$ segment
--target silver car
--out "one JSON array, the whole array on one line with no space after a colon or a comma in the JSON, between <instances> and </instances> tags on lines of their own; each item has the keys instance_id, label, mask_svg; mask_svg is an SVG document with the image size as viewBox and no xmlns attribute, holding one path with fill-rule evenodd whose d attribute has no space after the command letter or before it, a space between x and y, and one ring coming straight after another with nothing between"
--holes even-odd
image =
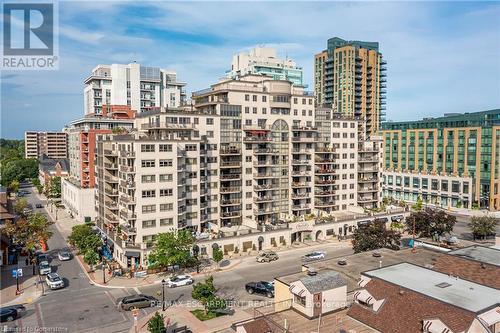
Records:
<instances>
[{"instance_id":1,"label":"silver car","mask_svg":"<svg viewBox=\"0 0 500 333\"><path fill-rule=\"evenodd\" d=\"M51 266L49 265L48 261L41 261L39 267L39 274L42 275L46 275L52 272Z\"/></svg>"},{"instance_id":2,"label":"silver car","mask_svg":"<svg viewBox=\"0 0 500 333\"><path fill-rule=\"evenodd\" d=\"M46 282L50 289L54 290L57 289L63 288L65 285L64 281L61 278L57 273L48 273L46 277Z\"/></svg>"}]
</instances>

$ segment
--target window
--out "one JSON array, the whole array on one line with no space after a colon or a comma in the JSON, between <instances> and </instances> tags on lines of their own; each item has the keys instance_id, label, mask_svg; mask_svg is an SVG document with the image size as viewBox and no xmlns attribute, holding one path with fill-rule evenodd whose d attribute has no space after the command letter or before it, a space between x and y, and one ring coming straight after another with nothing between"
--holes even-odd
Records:
<instances>
[{"instance_id":1,"label":"window","mask_svg":"<svg viewBox=\"0 0 500 333\"><path fill-rule=\"evenodd\" d=\"M263 95L262 98L262 102L267 102L267 96Z\"/></svg>"},{"instance_id":2,"label":"window","mask_svg":"<svg viewBox=\"0 0 500 333\"><path fill-rule=\"evenodd\" d=\"M253 101L256 102L257 102L257 95L253 95L252 98Z\"/></svg>"},{"instance_id":3,"label":"window","mask_svg":"<svg viewBox=\"0 0 500 333\"><path fill-rule=\"evenodd\" d=\"M142 193L142 198L154 198L155 196L155 190L143 190Z\"/></svg>"},{"instance_id":4,"label":"window","mask_svg":"<svg viewBox=\"0 0 500 333\"><path fill-rule=\"evenodd\" d=\"M294 303L298 304L304 307L306 306L306 298L305 296L301 296L303 297L294 294Z\"/></svg>"},{"instance_id":5,"label":"window","mask_svg":"<svg viewBox=\"0 0 500 333\"><path fill-rule=\"evenodd\" d=\"M457 181L452 181L452 192L455 193L460 193L460 183Z\"/></svg>"},{"instance_id":6,"label":"window","mask_svg":"<svg viewBox=\"0 0 500 333\"><path fill-rule=\"evenodd\" d=\"M262 114L267 114L267 108L263 107L262 110Z\"/></svg>"},{"instance_id":7,"label":"window","mask_svg":"<svg viewBox=\"0 0 500 333\"><path fill-rule=\"evenodd\" d=\"M449 181L447 180L442 180L441 183L441 190L444 191L448 191Z\"/></svg>"},{"instance_id":8,"label":"window","mask_svg":"<svg viewBox=\"0 0 500 333\"><path fill-rule=\"evenodd\" d=\"M156 227L156 220L146 220L142 221L142 228L152 228Z\"/></svg>"},{"instance_id":9,"label":"window","mask_svg":"<svg viewBox=\"0 0 500 333\"><path fill-rule=\"evenodd\" d=\"M173 190L171 189L160 189L160 197L171 196L173 195Z\"/></svg>"},{"instance_id":10,"label":"window","mask_svg":"<svg viewBox=\"0 0 500 333\"><path fill-rule=\"evenodd\" d=\"M248 115L249 111L249 107L245 107L245 113L247 113Z\"/></svg>"},{"instance_id":11,"label":"window","mask_svg":"<svg viewBox=\"0 0 500 333\"><path fill-rule=\"evenodd\" d=\"M160 174L159 177L159 181L162 182L171 182L173 179L173 175L171 174Z\"/></svg>"},{"instance_id":12,"label":"window","mask_svg":"<svg viewBox=\"0 0 500 333\"><path fill-rule=\"evenodd\" d=\"M245 94L245 101L249 101L250 99L249 94Z\"/></svg>"},{"instance_id":13,"label":"window","mask_svg":"<svg viewBox=\"0 0 500 333\"><path fill-rule=\"evenodd\" d=\"M160 144L159 147L159 151L162 152L171 152L172 150L172 145L170 144Z\"/></svg>"},{"instance_id":14,"label":"window","mask_svg":"<svg viewBox=\"0 0 500 333\"><path fill-rule=\"evenodd\" d=\"M141 182L144 183L150 183L155 182L155 175L142 175L141 178Z\"/></svg>"},{"instance_id":15,"label":"window","mask_svg":"<svg viewBox=\"0 0 500 333\"><path fill-rule=\"evenodd\" d=\"M253 107L252 110L253 114L257 114L257 107Z\"/></svg>"},{"instance_id":16,"label":"window","mask_svg":"<svg viewBox=\"0 0 500 333\"><path fill-rule=\"evenodd\" d=\"M155 145L153 144L141 144L141 152L154 152L155 150Z\"/></svg>"},{"instance_id":17,"label":"window","mask_svg":"<svg viewBox=\"0 0 500 333\"><path fill-rule=\"evenodd\" d=\"M173 225L173 218L161 218L160 221L160 226L166 226Z\"/></svg>"},{"instance_id":18,"label":"window","mask_svg":"<svg viewBox=\"0 0 500 333\"><path fill-rule=\"evenodd\" d=\"M160 212L171 211L173 210L173 205L172 203L168 203L166 204L160 204Z\"/></svg>"},{"instance_id":19,"label":"window","mask_svg":"<svg viewBox=\"0 0 500 333\"><path fill-rule=\"evenodd\" d=\"M155 160L141 160L141 166L145 168L146 167L155 167Z\"/></svg>"},{"instance_id":20,"label":"window","mask_svg":"<svg viewBox=\"0 0 500 333\"><path fill-rule=\"evenodd\" d=\"M142 208L142 213L152 213L156 212L156 205L152 204L154 205L143 205Z\"/></svg>"},{"instance_id":21,"label":"window","mask_svg":"<svg viewBox=\"0 0 500 333\"><path fill-rule=\"evenodd\" d=\"M171 167L172 165L172 159L160 159L159 162L159 166L162 167Z\"/></svg>"},{"instance_id":22,"label":"window","mask_svg":"<svg viewBox=\"0 0 500 333\"><path fill-rule=\"evenodd\" d=\"M206 124L209 125L213 125L214 123L214 119L212 118L207 118L206 120Z\"/></svg>"}]
</instances>

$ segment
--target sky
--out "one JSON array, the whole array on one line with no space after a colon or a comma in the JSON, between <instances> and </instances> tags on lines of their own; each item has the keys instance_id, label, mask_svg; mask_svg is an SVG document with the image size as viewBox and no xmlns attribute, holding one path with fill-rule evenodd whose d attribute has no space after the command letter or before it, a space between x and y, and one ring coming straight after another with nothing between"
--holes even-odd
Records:
<instances>
[{"instance_id":1,"label":"sky","mask_svg":"<svg viewBox=\"0 0 500 333\"><path fill-rule=\"evenodd\" d=\"M306 81L312 91L314 54L325 50L327 39L335 36L350 40L378 41L387 63L387 119L395 121L415 120L451 112L474 112L500 107L500 2L300 2L286 1L264 2L163 2L59 1L59 71L3 71L0 76L1 92L1 138L22 138L25 130L61 130L68 122L83 116L83 81L97 64L137 62L146 65L175 70L179 80L187 82L187 93L202 89L218 81L230 67L232 54L260 45L275 46L282 57L287 56L303 67Z\"/></svg>"}]
</instances>

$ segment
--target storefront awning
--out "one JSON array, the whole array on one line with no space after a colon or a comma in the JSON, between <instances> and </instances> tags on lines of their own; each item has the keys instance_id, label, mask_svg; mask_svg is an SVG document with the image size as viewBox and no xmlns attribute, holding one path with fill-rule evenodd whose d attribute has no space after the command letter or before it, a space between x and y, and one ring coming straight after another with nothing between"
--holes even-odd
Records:
<instances>
[{"instance_id":1,"label":"storefront awning","mask_svg":"<svg viewBox=\"0 0 500 333\"><path fill-rule=\"evenodd\" d=\"M140 258L140 252L136 251L125 251L125 256L128 257Z\"/></svg>"}]
</instances>

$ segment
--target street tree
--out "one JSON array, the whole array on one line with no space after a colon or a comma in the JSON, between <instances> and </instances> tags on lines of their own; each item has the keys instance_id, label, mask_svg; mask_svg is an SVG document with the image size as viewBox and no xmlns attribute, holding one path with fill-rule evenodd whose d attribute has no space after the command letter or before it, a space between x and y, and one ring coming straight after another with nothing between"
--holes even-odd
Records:
<instances>
[{"instance_id":1,"label":"street tree","mask_svg":"<svg viewBox=\"0 0 500 333\"><path fill-rule=\"evenodd\" d=\"M213 280L213 276L209 276L204 282L199 282L193 285L192 298L198 301L203 305L205 314L206 314L210 311L214 311L220 309L226 309L226 304L225 300L221 298L216 295L217 291L214 285Z\"/></svg>"},{"instance_id":2,"label":"street tree","mask_svg":"<svg viewBox=\"0 0 500 333\"><path fill-rule=\"evenodd\" d=\"M468 224L472 231L474 238L484 238L490 235L495 234L498 223L497 219L493 217L488 215L482 216L473 216Z\"/></svg>"},{"instance_id":3,"label":"street tree","mask_svg":"<svg viewBox=\"0 0 500 333\"><path fill-rule=\"evenodd\" d=\"M157 311L148 321L148 331L151 333L165 333L166 329L164 321L164 316Z\"/></svg>"},{"instance_id":4,"label":"street tree","mask_svg":"<svg viewBox=\"0 0 500 333\"><path fill-rule=\"evenodd\" d=\"M421 196L418 196L418 198L415 204L411 206L413 211L417 211L418 212L422 210L423 206L423 202Z\"/></svg>"},{"instance_id":5,"label":"street tree","mask_svg":"<svg viewBox=\"0 0 500 333\"><path fill-rule=\"evenodd\" d=\"M420 211L412 212L406 220L406 231L412 234L414 229L417 237L438 237L451 232L456 222L456 217L447 213L443 210L430 208L425 209Z\"/></svg>"},{"instance_id":6,"label":"street tree","mask_svg":"<svg viewBox=\"0 0 500 333\"><path fill-rule=\"evenodd\" d=\"M19 198L14 204L13 209L14 207L14 212L19 215L24 215L24 210L28 207L28 203L27 199L23 198Z\"/></svg>"},{"instance_id":7,"label":"street tree","mask_svg":"<svg viewBox=\"0 0 500 333\"><path fill-rule=\"evenodd\" d=\"M40 213L35 213L25 217L18 218L15 223L7 222L5 228L5 233L13 239L15 244L22 246L27 251L33 252L42 242L46 243L53 234L49 227L54 223L49 221L46 216Z\"/></svg>"},{"instance_id":8,"label":"street tree","mask_svg":"<svg viewBox=\"0 0 500 333\"><path fill-rule=\"evenodd\" d=\"M9 185L9 188L11 192L15 192L16 194L19 190L20 186L20 184L18 180L12 180Z\"/></svg>"},{"instance_id":9,"label":"street tree","mask_svg":"<svg viewBox=\"0 0 500 333\"><path fill-rule=\"evenodd\" d=\"M73 246L77 248L80 254L86 254L90 250L97 252L102 245L102 240L93 230L91 225L85 224L77 225L72 227L72 232L68 238L68 242Z\"/></svg>"},{"instance_id":10,"label":"street tree","mask_svg":"<svg viewBox=\"0 0 500 333\"><path fill-rule=\"evenodd\" d=\"M223 260L223 251L219 248L214 248L213 251L213 256L212 256L214 261L216 262L218 267L219 267L220 262Z\"/></svg>"},{"instance_id":11,"label":"street tree","mask_svg":"<svg viewBox=\"0 0 500 333\"><path fill-rule=\"evenodd\" d=\"M50 198L60 198L61 196L61 177L52 177L48 185L46 190L47 192L47 196Z\"/></svg>"},{"instance_id":12,"label":"street tree","mask_svg":"<svg viewBox=\"0 0 500 333\"><path fill-rule=\"evenodd\" d=\"M93 270L93 266L97 264L99 261L100 257L98 252L94 249L88 248L84 254L83 258L84 262L88 264L90 267L91 272Z\"/></svg>"},{"instance_id":13,"label":"street tree","mask_svg":"<svg viewBox=\"0 0 500 333\"><path fill-rule=\"evenodd\" d=\"M401 237L401 232L394 230L389 230L386 228L384 223L379 222L375 222L365 227L358 228L354 231L352 243L354 252L357 253L387 247L391 248L391 247L399 245Z\"/></svg>"},{"instance_id":14,"label":"street tree","mask_svg":"<svg viewBox=\"0 0 500 333\"><path fill-rule=\"evenodd\" d=\"M165 268L169 266L176 265L183 267L185 267L195 262L194 257L190 254L195 240L190 231L188 230L180 230L176 232L159 233L156 238L153 250L148 257L152 267L161 267Z\"/></svg>"}]
</instances>

